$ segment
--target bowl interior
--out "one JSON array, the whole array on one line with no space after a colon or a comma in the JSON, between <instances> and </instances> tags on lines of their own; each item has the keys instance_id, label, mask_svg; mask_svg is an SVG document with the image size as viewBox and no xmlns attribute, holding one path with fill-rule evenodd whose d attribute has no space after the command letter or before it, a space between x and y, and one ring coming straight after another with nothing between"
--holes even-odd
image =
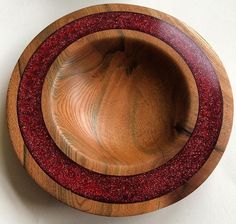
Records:
<instances>
[{"instance_id":1,"label":"bowl interior","mask_svg":"<svg viewBox=\"0 0 236 224\"><path fill-rule=\"evenodd\" d=\"M176 52L160 40L142 33L128 31L114 30L96 33L81 39L64 50L51 67L44 84L42 107L46 125L52 137L61 150L76 162L85 167L101 173L117 175L129 175L147 171L163 164L179 152L186 142L194 127L197 115L197 103L193 105L193 101L197 102L197 92L192 75L186 64Z\"/></svg>"}]
</instances>

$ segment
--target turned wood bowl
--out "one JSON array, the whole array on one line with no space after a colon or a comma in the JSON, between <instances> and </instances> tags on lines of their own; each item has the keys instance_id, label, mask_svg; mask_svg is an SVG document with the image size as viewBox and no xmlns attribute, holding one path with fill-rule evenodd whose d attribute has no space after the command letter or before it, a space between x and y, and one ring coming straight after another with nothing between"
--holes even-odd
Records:
<instances>
[{"instance_id":1,"label":"turned wood bowl","mask_svg":"<svg viewBox=\"0 0 236 224\"><path fill-rule=\"evenodd\" d=\"M58 199L75 208L91 213L110 216L122 216L146 213L170 205L191 193L208 177L219 161L225 149L229 136L232 123L233 105L231 89L224 67L212 49L197 33L180 21L159 11L133 5L107 4L83 9L63 17L49 26L32 41L22 54L13 72L8 91L7 110L9 131L16 154L24 167L37 183L48 192Z\"/></svg>"},{"instance_id":2,"label":"turned wood bowl","mask_svg":"<svg viewBox=\"0 0 236 224\"><path fill-rule=\"evenodd\" d=\"M77 163L89 169L102 173L114 175L130 175L148 171L168 161L178 153L186 143L195 125L198 108L197 88L188 66L174 50L156 38L134 31L110 30L89 35L75 42L63 51L52 65L45 80L42 95L42 109L45 123L50 134L61 150L69 157Z\"/></svg>"}]
</instances>

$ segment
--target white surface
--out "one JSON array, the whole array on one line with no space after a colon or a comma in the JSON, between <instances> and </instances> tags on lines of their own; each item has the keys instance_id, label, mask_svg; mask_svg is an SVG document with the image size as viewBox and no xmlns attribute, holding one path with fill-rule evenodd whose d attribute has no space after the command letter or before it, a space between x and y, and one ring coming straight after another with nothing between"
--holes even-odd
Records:
<instances>
[{"instance_id":1,"label":"white surface","mask_svg":"<svg viewBox=\"0 0 236 224\"><path fill-rule=\"evenodd\" d=\"M188 197L173 205L156 212L133 217L117 218L101 217L84 213L73 209L57 201L38 187L21 166L16 157L11 146L7 132L5 113L5 100L8 83L13 68L20 55L31 39L50 23L68 13L89 5L113 2L117 2L112 0L108 1L74 0L0 0L0 105L0 219L0 224L23 223L45 224L82 223L90 224L109 223L120 224L132 223L141 224L145 223L150 224L154 223L177 224L236 224L236 149L236 131L234 126L229 144L220 164L204 184ZM180 0L176 1L170 0L131 0L129 1L118 1L124 3L137 4L155 8L170 14L184 21L195 29L211 44L222 60L228 73L236 97L236 0L224 0Z\"/></svg>"}]
</instances>

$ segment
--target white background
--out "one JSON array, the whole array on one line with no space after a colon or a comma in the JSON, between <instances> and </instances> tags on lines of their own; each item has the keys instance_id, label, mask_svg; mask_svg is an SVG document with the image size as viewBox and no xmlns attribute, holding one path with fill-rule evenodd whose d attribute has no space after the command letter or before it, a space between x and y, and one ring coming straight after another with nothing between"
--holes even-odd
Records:
<instances>
[{"instance_id":1,"label":"white background","mask_svg":"<svg viewBox=\"0 0 236 224\"><path fill-rule=\"evenodd\" d=\"M32 38L53 21L66 14L86 6L117 1L89 0L0 0L0 224L22 224L49 224L53 223L62 224L78 223L95 224L117 223L125 224L130 223L142 224L146 223L183 224L236 224L236 218L236 131L234 126L227 149L219 165L205 183L189 196L174 205L152 213L132 217L116 218L102 217L84 213L71 208L59 202L38 187L21 166L17 159L11 146L7 132L5 110L5 102L7 86L13 68L20 55ZM168 13L184 21L202 35L213 47L223 61L229 76L235 96L236 96L236 0L230 0L164 0L132 0L119 2L148 6Z\"/></svg>"}]
</instances>

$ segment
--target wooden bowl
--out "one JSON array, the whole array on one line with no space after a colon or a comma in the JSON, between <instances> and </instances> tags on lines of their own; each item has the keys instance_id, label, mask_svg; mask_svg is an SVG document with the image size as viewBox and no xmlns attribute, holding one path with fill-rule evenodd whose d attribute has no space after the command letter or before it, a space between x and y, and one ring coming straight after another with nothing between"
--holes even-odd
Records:
<instances>
[{"instance_id":1,"label":"wooden bowl","mask_svg":"<svg viewBox=\"0 0 236 224\"><path fill-rule=\"evenodd\" d=\"M107 4L83 9L63 17L49 26L32 41L22 54L13 72L9 87L7 103L8 126L13 145L19 159L28 172L41 187L58 199L75 208L95 214L111 216L123 216L145 213L170 205L191 193L208 177L217 164L223 153L228 140L232 123L233 104L230 86L226 73L218 57L205 41L194 31L178 20L161 12L139 6L116 4Z\"/></svg>"},{"instance_id":2,"label":"wooden bowl","mask_svg":"<svg viewBox=\"0 0 236 224\"><path fill-rule=\"evenodd\" d=\"M65 154L77 163L87 168L101 173L115 175L130 175L145 172L162 165L176 155L183 147L187 141L194 127L197 116L198 106L197 88L193 77L186 63L173 49L158 39L137 31L115 30L110 30L88 35L75 42L63 51L52 65L45 79L42 94L42 109L46 126L54 141Z\"/></svg>"}]
</instances>

